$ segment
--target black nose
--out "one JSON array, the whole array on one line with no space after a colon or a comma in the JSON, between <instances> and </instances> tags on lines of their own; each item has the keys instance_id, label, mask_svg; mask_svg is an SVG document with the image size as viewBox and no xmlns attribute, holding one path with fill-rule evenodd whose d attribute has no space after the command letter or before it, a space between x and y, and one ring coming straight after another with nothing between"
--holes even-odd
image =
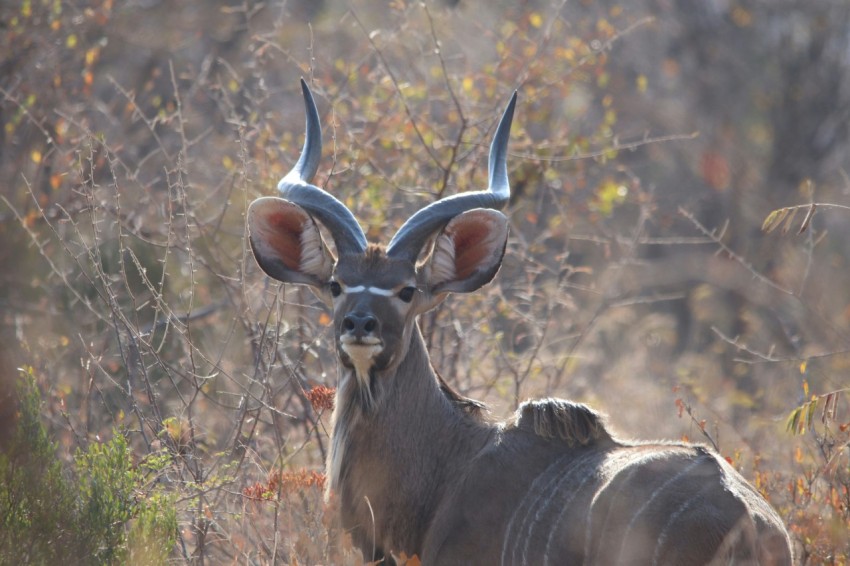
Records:
<instances>
[{"instance_id":1,"label":"black nose","mask_svg":"<svg viewBox=\"0 0 850 566\"><path fill-rule=\"evenodd\" d=\"M344 331L352 335L357 338L361 338L373 334L378 328L378 320L372 314L355 313L348 314L344 317L342 326Z\"/></svg>"}]
</instances>

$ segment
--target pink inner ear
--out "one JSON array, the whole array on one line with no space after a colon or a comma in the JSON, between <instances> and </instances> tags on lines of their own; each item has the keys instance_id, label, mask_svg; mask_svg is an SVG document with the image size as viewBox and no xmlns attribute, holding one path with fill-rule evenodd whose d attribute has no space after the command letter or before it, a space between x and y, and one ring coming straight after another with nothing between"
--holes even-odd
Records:
<instances>
[{"instance_id":1,"label":"pink inner ear","mask_svg":"<svg viewBox=\"0 0 850 566\"><path fill-rule=\"evenodd\" d=\"M492 252L490 242L486 241L491 234L487 221L470 220L453 226L450 234L455 248L455 277L460 280L466 279L479 267L482 261Z\"/></svg>"},{"instance_id":2,"label":"pink inner ear","mask_svg":"<svg viewBox=\"0 0 850 566\"><path fill-rule=\"evenodd\" d=\"M296 271L300 269L302 248L301 243L301 237L307 217L296 208L285 207L274 211L264 216L261 231L261 237L265 244L272 248L275 256L282 261L287 268Z\"/></svg>"}]
</instances>

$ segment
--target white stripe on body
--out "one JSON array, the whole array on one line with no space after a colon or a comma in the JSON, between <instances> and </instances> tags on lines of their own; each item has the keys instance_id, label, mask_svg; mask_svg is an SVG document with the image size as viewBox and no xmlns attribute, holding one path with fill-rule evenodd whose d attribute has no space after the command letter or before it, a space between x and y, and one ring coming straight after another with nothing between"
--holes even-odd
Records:
<instances>
[{"instance_id":1,"label":"white stripe on body","mask_svg":"<svg viewBox=\"0 0 850 566\"><path fill-rule=\"evenodd\" d=\"M573 488L571 495L562 503L562 507L555 520L551 522L549 535L547 538L547 543L544 550L543 562L544 566L548 565L549 561L549 552L556 532L571 503L590 479L595 479L593 474L585 474L584 478ZM525 550L523 556L523 563L526 563ZM528 538L526 542L526 548L528 545Z\"/></svg>"},{"instance_id":2,"label":"white stripe on body","mask_svg":"<svg viewBox=\"0 0 850 566\"><path fill-rule=\"evenodd\" d=\"M702 489L682 503L673 514L671 514L667 522L664 526L659 536L653 555L652 562L653 566L657 565L661 555L661 552L667 540L669 530L677 523L679 518L695 504L704 498L704 493L715 486L709 483L702 487Z\"/></svg>"},{"instance_id":3,"label":"white stripe on body","mask_svg":"<svg viewBox=\"0 0 850 566\"><path fill-rule=\"evenodd\" d=\"M527 500L535 494L534 500L530 503L525 518L521 520L523 525L524 524L533 507L533 504L540 500L543 496L557 480L557 476L547 482L545 478L551 474L554 475L562 464L571 458L571 455L564 455L551 464L540 474L535 479L521 501L520 501L507 526L504 533L502 554L501 561L502 566L513 563L513 555L510 563L505 561L507 554L513 526L518 514L522 509ZM546 485L542 485L545 481Z\"/></svg>"},{"instance_id":4,"label":"white stripe on body","mask_svg":"<svg viewBox=\"0 0 850 566\"><path fill-rule=\"evenodd\" d=\"M614 464L606 463L605 467L613 467L611 476L606 483L598 488L594 499L606 489L610 483L619 477L621 473L626 473L627 475L620 484L615 493L611 495L610 499L615 502L619 497L624 488L630 487L634 474L641 470L643 465L650 460L658 459L659 455L657 452L649 451L636 455L630 451L624 451L624 459L629 460L624 467ZM593 508L593 502L589 509L585 538L585 543L584 556L587 557L591 556L592 528L591 516ZM602 531L606 532L613 505L609 505L602 523Z\"/></svg>"},{"instance_id":5,"label":"white stripe on body","mask_svg":"<svg viewBox=\"0 0 850 566\"><path fill-rule=\"evenodd\" d=\"M578 457L568 454L558 460L537 477L518 507L511 519L506 530L502 556L502 564L526 564L528 549L531 537L535 527L543 517L546 510L555 498L564 482L573 477L577 471L582 471L589 467L596 467L600 453L596 451L590 451ZM505 562L512 529L516 541L511 553L510 562ZM521 511L528 501L525 514L518 526L514 529L513 524L517 514ZM564 470L560 469L568 460L572 460ZM541 501L545 501L548 495L548 501L541 505ZM517 555L522 543L522 552Z\"/></svg>"},{"instance_id":6,"label":"white stripe on body","mask_svg":"<svg viewBox=\"0 0 850 566\"><path fill-rule=\"evenodd\" d=\"M566 493L569 494L565 504L571 501L582 487L593 474L584 473L589 466L592 469L598 467L598 462L593 458L587 458L585 455L580 466L578 462L571 466L569 470L560 477L551 494L547 501L540 505L535 513L534 520L528 525L522 551L520 564L528 564L528 554L530 543L535 527L543 517L547 510L557 498L562 487L566 484L570 491ZM577 473L580 474L581 481L576 484L570 481L574 478ZM592 453L586 456L595 455Z\"/></svg>"},{"instance_id":7,"label":"white stripe on body","mask_svg":"<svg viewBox=\"0 0 850 566\"><path fill-rule=\"evenodd\" d=\"M690 464L674 476L665 481L664 483L654 490L649 499L636 511L623 534L622 539L620 552L617 561L618 564L623 562L624 554L626 550L626 542L630 533L638 519L649 506L664 490L677 481L691 472L695 468L703 463L703 456L699 456L695 461Z\"/></svg>"}]
</instances>

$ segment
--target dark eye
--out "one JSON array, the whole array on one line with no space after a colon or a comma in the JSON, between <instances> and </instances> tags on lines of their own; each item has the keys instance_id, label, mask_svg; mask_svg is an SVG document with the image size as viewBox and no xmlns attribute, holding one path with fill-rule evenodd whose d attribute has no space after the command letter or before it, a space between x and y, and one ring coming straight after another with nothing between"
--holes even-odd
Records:
<instances>
[{"instance_id":1,"label":"dark eye","mask_svg":"<svg viewBox=\"0 0 850 566\"><path fill-rule=\"evenodd\" d=\"M411 302L417 290L415 287L410 286L402 288L399 292L398 296L403 302L407 303Z\"/></svg>"},{"instance_id":2,"label":"dark eye","mask_svg":"<svg viewBox=\"0 0 850 566\"><path fill-rule=\"evenodd\" d=\"M331 293L333 297L337 297L341 294L342 290L342 288L340 284L336 281L331 281L329 284L329 288Z\"/></svg>"}]
</instances>

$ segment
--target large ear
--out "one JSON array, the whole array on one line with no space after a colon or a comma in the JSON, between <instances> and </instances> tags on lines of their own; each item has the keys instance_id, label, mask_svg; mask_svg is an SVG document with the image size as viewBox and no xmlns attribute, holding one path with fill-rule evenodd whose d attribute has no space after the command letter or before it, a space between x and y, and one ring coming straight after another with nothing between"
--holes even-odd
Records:
<instances>
[{"instance_id":1,"label":"large ear","mask_svg":"<svg viewBox=\"0 0 850 566\"><path fill-rule=\"evenodd\" d=\"M257 262L266 274L282 282L306 284L320 289L327 283L331 276L335 260L325 244L315 221L303 208L286 200L274 197L263 197L255 200L249 207L247 220L250 244Z\"/></svg>"},{"instance_id":2,"label":"large ear","mask_svg":"<svg viewBox=\"0 0 850 566\"><path fill-rule=\"evenodd\" d=\"M488 209L473 209L455 217L444 227L435 240L433 252L426 261L427 284L434 295L450 292L468 293L476 290L492 280L499 268L504 254L508 232L507 218L500 212Z\"/></svg>"}]
</instances>

